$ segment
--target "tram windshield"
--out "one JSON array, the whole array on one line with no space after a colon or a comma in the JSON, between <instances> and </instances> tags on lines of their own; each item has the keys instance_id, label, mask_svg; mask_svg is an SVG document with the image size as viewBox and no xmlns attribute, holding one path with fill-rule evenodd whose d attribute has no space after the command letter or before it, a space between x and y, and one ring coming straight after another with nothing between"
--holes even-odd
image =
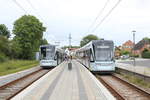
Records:
<instances>
[{"instance_id":1,"label":"tram windshield","mask_svg":"<svg viewBox=\"0 0 150 100\"><path fill-rule=\"evenodd\" d=\"M41 47L41 59L46 60L50 60L54 59L55 53L55 46L44 46L46 47Z\"/></svg>"},{"instance_id":2,"label":"tram windshield","mask_svg":"<svg viewBox=\"0 0 150 100\"><path fill-rule=\"evenodd\" d=\"M113 48L111 48L108 46L95 46L95 57L96 61L111 61L113 56Z\"/></svg>"}]
</instances>

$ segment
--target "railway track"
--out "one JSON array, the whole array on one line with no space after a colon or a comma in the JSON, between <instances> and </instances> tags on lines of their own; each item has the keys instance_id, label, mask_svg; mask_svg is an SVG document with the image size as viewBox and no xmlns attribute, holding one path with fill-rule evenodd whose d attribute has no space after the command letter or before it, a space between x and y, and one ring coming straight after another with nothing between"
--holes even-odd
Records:
<instances>
[{"instance_id":1,"label":"railway track","mask_svg":"<svg viewBox=\"0 0 150 100\"><path fill-rule=\"evenodd\" d=\"M137 87L129 83L114 75L96 75L96 76L106 87L116 98L118 100L150 100L150 94L148 92L144 91Z\"/></svg>"},{"instance_id":2,"label":"railway track","mask_svg":"<svg viewBox=\"0 0 150 100\"><path fill-rule=\"evenodd\" d=\"M47 70L49 69L41 69L37 71L36 71L21 78L11 82L5 85L0 87L0 100L8 100L15 96L16 95L20 92L27 87L40 78L50 71L52 69Z\"/></svg>"}]
</instances>

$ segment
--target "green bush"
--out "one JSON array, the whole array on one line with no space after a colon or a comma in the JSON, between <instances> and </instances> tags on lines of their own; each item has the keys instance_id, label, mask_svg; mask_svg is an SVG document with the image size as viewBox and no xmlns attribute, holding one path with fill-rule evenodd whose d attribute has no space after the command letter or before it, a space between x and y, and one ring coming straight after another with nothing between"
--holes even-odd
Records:
<instances>
[{"instance_id":1,"label":"green bush","mask_svg":"<svg viewBox=\"0 0 150 100\"><path fill-rule=\"evenodd\" d=\"M129 56L132 57L138 58L140 56L135 54L134 56L133 54Z\"/></svg>"},{"instance_id":2,"label":"green bush","mask_svg":"<svg viewBox=\"0 0 150 100\"><path fill-rule=\"evenodd\" d=\"M8 60L8 58L2 53L0 53L0 62L4 62Z\"/></svg>"},{"instance_id":3,"label":"green bush","mask_svg":"<svg viewBox=\"0 0 150 100\"><path fill-rule=\"evenodd\" d=\"M142 54L142 58L150 58L150 52L148 50L147 52L143 52Z\"/></svg>"},{"instance_id":4,"label":"green bush","mask_svg":"<svg viewBox=\"0 0 150 100\"><path fill-rule=\"evenodd\" d=\"M130 52L123 50L121 52L122 55L129 55L130 53Z\"/></svg>"},{"instance_id":5,"label":"green bush","mask_svg":"<svg viewBox=\"0 0 150 100\"><path fill-rule=\"evenodd\" d=\"M9 41L6 37L0 36L0 52L6 55L7 56L11 55L10 54L10 50Z\"/></svg>"}]
</instances>

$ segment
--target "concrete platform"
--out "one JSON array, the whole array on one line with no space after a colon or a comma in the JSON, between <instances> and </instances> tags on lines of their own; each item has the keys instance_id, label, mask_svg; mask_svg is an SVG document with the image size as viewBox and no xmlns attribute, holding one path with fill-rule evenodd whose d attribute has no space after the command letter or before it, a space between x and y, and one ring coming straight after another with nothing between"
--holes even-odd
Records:
<instances>
[{"instance_id":1,"label":"concrete platform","mask_svg":"<svg viewBox=\"0 0 150 100\"><path fill-rule=\"evenodd\" d=\"M82 65L76 61L74 59L72 62L72 69L70 70L68 70L68 62L64 62L55 68L47 74L38 80L34 83L12 99L13 100L115 100L115 99L105 87Z\"/></svg>"},{"instance_id":2,"label":"concrete platform","mask_svg":"<svg viewBox=\"0 0 150 100\"><path fill-rule=\"evenodd\" d=\"M148 76L150 77L150 67L138 66L139 65L133 66L133 64L128 64L117 62L116 64L116 68L117 67L128 70L129 71L135 72L143 75Z\"/></svg>"}]
</instances>

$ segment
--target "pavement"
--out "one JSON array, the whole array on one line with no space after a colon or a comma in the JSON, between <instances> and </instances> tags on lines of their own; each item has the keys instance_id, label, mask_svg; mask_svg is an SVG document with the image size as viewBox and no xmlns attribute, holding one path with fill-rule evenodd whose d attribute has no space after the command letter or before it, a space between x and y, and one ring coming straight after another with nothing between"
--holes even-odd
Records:
<instances>
[{"instance_id":1,"label":"pavement","mask_svg":"<svg viewBox=\"0 0 150 100\"><path fill-rule=\"evenodd\" d=\"M82 65L78 62L74 60L72 62L72 68L70 71L68 68L68 62L65 61L45 75L23 91L13 98L11 99L14 100L115 100L115 99L112 95L106 88L106 87L102 85L103 84L99 82L91 72L90 72Z\"/></svg>"},{"instance_id":2,"label":"pavement","mask_svg":"<svg viewBox=\"0 0 150 100\"><path fill-rule=\"evenodd\" d=\"M135 67L133 61L134 60L117 60L116 63L116 67L122 68L127 70L135 72L141 74L148 76L150 76L150 59L136 59L135 62Z\"/></svg>"},{"instance_id":3,"label":"pavement","mask_svg":"<svg viewBox=\"0 0 150 100\"><path fill-rule=\"evenodd\" d=\"M136 66L147 67L149 67L150 69L150 59L135 59ZM120 60L116 62L127 64L133 65L134 63L134 61L132 60Z\"/></svg>"}]
</instances>

